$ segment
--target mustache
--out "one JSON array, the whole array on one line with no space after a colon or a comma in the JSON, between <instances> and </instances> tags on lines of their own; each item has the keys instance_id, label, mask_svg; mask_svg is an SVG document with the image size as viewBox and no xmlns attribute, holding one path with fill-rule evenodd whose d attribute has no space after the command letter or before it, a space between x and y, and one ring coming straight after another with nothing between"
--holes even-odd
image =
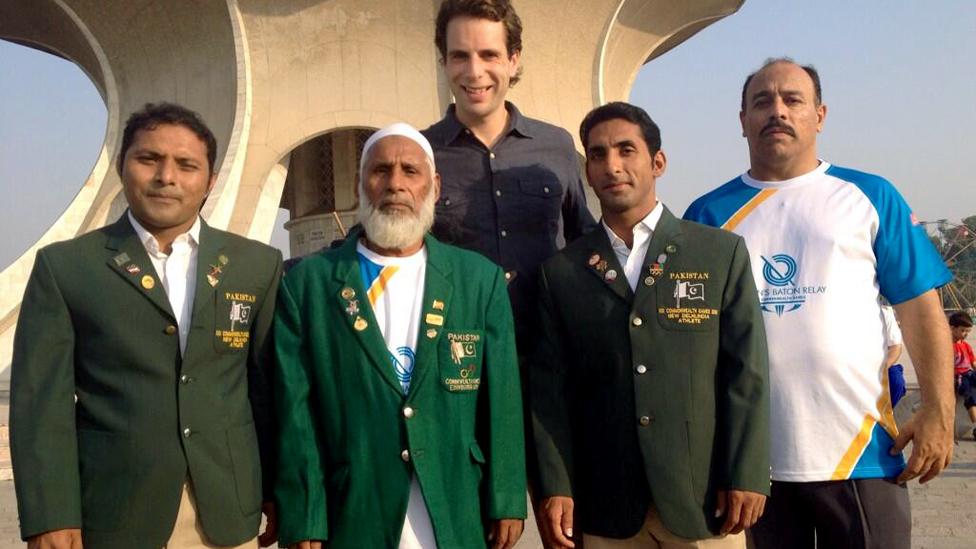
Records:
<instances>
[{"instance_id":1,"label":"mustache","mask_svg":"<svg viewBox=\"0 0 976 549\"><path fill-rule=\"evenodd\" d=\"M761 135L765 135L769 130L776 129L781 129L787 131L785 132L792 136L795 136L795 132L793 128L778 120L773 120L763 127L760 133Z\"/></svg>"}]
</instances>

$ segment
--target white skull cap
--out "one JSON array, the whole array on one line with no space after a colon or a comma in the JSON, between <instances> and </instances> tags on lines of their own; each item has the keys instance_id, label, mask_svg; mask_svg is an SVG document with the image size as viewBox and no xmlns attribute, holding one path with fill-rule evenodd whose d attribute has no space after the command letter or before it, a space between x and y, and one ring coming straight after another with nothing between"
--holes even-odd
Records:
<instances>
[{"instance_id":1,"label":"white skull cap","mask_svg":"<svg viewBox=\"0 0 976 549\"><path fill-rule=\"evenodd\" d=\"M429 142L417 129L406 123L398 122L378 130L369 137L364 145L359 168L360 177L363 177L363 172L369 152L373 146L383 138L391 136L403 136L415 142L421 147L428 158L432 167L436 170L433 151Z\"/></svg>"}]
</instances>

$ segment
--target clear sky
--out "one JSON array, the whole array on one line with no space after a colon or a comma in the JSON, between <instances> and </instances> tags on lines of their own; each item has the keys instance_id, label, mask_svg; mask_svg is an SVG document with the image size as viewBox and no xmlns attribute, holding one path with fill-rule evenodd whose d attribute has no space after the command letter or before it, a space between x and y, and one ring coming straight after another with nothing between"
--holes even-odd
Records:
<instances>
[{"instance_id":1,"label":"clear sky","mask_svg":"<svg viewBox=\"0 0 976 549\"><path fill-rule=\"evenodd\" d=\"M801 63L813 63L821 73L828 116L820 141L820 156L833 163L881 174L893 181L923 220L958 219L976 213L976 138L970 135L976 127L976 3L970 0L915 1L911 0L823 0L816 2L786 2L779 0L747 0L739 13L717 23L643 68L633 87L631 100L646 109L661 127L670 166L658 185L659 196L679 216L694 198L746 170L748 161L747 147L737 120L742 79L767 57L789 55ZM58 217L90 173L104 138L106 113L100 96L84 74L73 64L46 54L0 41L0 194L0 269L15 259ZM285 247L288 242L279 228L272 242Z\"/></svg>"}]
</instances>

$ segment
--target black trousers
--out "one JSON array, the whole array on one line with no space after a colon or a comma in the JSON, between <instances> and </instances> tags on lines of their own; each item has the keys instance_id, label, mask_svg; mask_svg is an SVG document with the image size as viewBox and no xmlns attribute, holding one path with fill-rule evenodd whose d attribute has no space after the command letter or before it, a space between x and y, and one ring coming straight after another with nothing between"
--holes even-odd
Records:
<instances>
[{"instance_id":1,"label":"black trousers","mask_svg":"<svg viewBox=\"0 0 976 549\"><path fill-rule=\"evenodd\" d=\"M751 545L757 549L845 549L911 549L911 517L907 486L887 479L859 479L852 480L813 482L772 482L771 495L766 504L764 515L750 531Z\"/></svg>"}]
</instances>

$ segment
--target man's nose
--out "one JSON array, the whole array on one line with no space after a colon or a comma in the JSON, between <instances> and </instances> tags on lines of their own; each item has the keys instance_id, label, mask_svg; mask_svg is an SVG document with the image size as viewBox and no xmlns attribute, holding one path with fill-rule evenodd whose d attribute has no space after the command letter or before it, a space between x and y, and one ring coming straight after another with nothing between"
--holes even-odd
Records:
<instances>
[{"instance_id":1,"label":"man's nose","mask_svg":"<svg viewBox=\"0 0 976 549\"><path fill-rule=\"evenodd\" d=\"M163 158L157 162L155 177L155 180L163 184L170 184L174 183L177 169L175 163L170 160Z\"/></svg>"}]
</instances>

